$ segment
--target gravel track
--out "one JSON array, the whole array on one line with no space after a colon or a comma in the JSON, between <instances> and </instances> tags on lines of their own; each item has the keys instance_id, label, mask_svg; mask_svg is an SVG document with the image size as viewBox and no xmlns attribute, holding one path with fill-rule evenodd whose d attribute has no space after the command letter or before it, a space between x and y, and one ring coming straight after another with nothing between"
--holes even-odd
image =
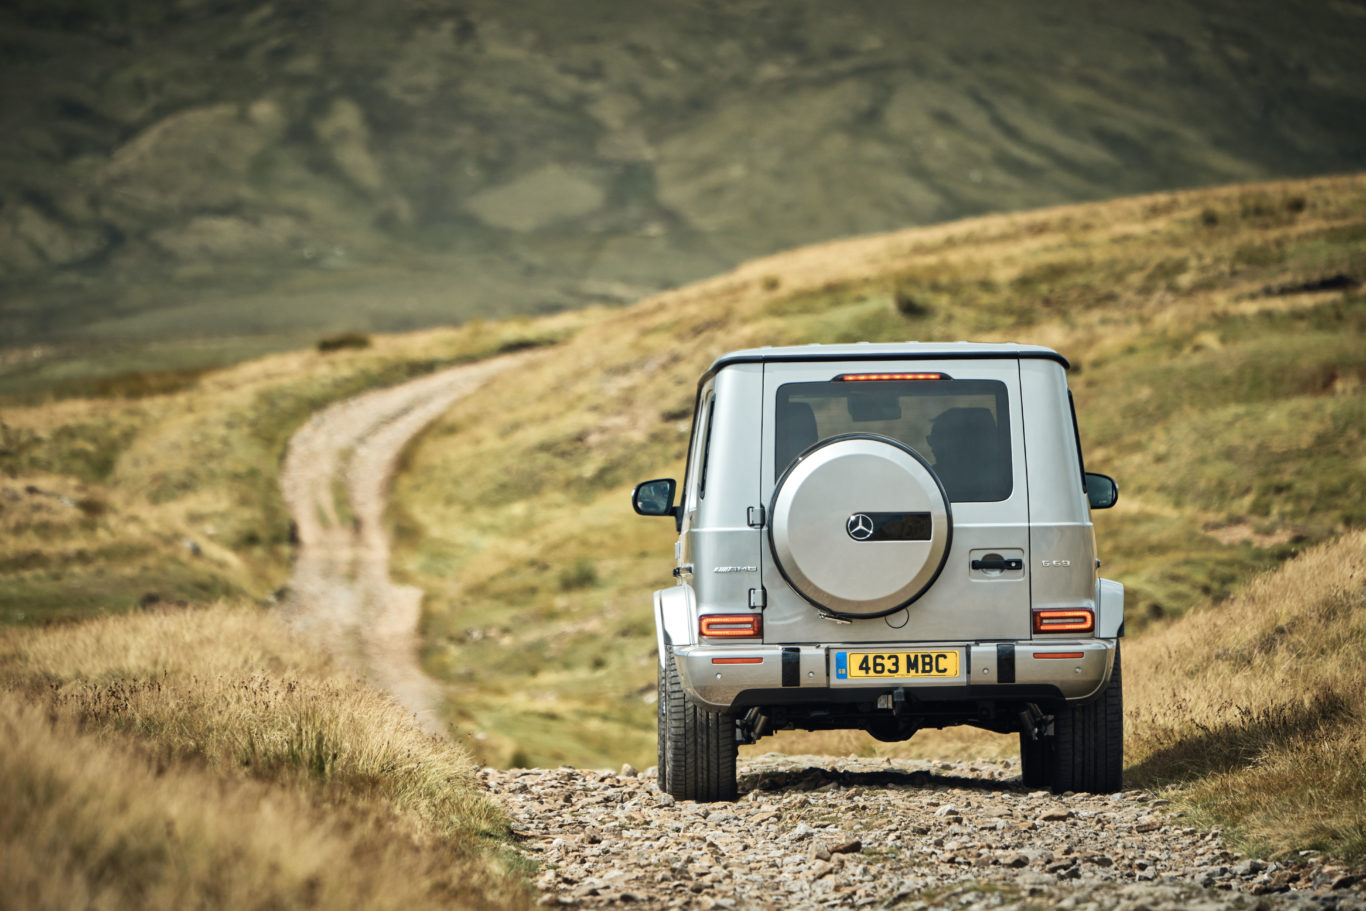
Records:
<instances>
[{"instance_id":1,"label":"gravel track","mask_svg":"<svg viewBox=\"0 0 1366 911\"><path fill-rule=\"evenodd\" d=\"M1216 830L1195 829L1171 814L1166 801L1136 790L1113 795L1054 795L1022 786L1017 761L898 761L769 754L740 764L741 800L734 804L676 802L656 789L652 771L520 770L482 769L481 776L509 808L524 852L541 865L542 903L550 906L669 908L1047 908L1146 911L1292 908L1366 910L1360 875L1306 854L1295 863L1267 863L1236 856Z\"/></svg>"},{"instance_id":2,"label":"gravel track","mask_svg":"<svg viewBox=\"0 0 1366 911\"><path fill-rule=\"evenodd\" d=\"M1191 828L1147 793L1056 796L1022 786L1016 761L938 762L768 756L740 762L740 802L708 805L676 801L656 789L652 771L481 769L479 775L512 820L520 851L538 864L543 905L664 909L854 907L925 909L1059 908L1152 911L1295 908L1366 911L1363 871L1343 869L1307 852L1292 863L1266 863L1237 856L1216 831ZM333 405L314 416L292 439L281 474L283 494L298 529L299 550L283 612L298 629L389 693L433 734L446 735L437 711L441 688L418 665L416 631L422 593L389 579L390 548L383 521L388 485L404 445L459 398L530 354L450 369Z\"/></svg>"},{"instance_id":3,"label":"gravel track","mask_svg":"<svg viewBox=\"0 0 1366 911\"><path fill-rule=\"evenodd\" d=\"M416 635L422 592L415 587L396 584L389 578L390 544L383 519L388 489L397 460L408 441L463 396L470 393L490 377L521 362L530 355L517 355L449 369L334 404L313 416L292 438L281 472L281 490L297 529L299 544L283 613L296 628L394 697L433 734L447 734L438 714L440 687L419 668ZM338 512L340 497L350 515Z\"/></svg>"}]
</instances>

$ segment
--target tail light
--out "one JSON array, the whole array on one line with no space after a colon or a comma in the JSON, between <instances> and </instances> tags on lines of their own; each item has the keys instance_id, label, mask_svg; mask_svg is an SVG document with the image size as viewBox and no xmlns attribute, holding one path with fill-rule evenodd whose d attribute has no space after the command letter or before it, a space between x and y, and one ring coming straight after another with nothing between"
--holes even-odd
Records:
<instances>
[{"instance_id":1,"label":"tail light","mask_svg":"<svg viewBox=\"0 0 1366 911\"><path fill-rule=\"evenodd\" d=\"M699 624L699 631L702 636L712 638L758 638L761 634L761 615L757 614L729 615L719 614L701 616Z\"/></svg>"},{"instance_id":2,"label":"tail light","mask_svg":"<svg viewBox=\"0 0 1366 911\"><path fill-rule=\"evenodd\" d=\"M951 379L946 374L934 372L922 372L920 373L871 373L845 374L834 377L834 381L848 382L861 381L902 381L925 380L942 380Z\"/></svg>"},{"instance_id":3,"label":"tail light","mask_svg":"<svg viewBox=\"0 0 1366 911\"><path fill-rule=\"evenodd\" d=\"M1036 633L1049 633L1070 632L1077 633L1094 631L1094 613L1088 609L1045 609L1033 611L1032 630Z\"/></svg>"}]
</instances>

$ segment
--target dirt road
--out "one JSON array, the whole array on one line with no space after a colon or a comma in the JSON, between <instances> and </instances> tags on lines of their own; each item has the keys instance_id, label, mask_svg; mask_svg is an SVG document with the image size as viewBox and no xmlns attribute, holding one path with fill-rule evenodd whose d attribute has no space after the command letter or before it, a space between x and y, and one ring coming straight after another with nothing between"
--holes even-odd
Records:
<instances>
[{"instance_id":1,"label":"dirt road","mask_svg":"<svg viewBox=\"0 0 1366 911\"><path fill-rule=\"evenodd\" d=\"M657 908L789 908L814 907L1146 909L1152 911L1291 908L1366 911L1361 872L1339 868L1310 853L1273 864L1239 857L1218 833L1189 826L1147 793L1054 796L1022 786L1017 763L932 763L771 755L741 763L741 801L730 805L679 804L634 770L481 770L480 775L511 817L522 851L538 864L544 905ZM392 695L435 733L444 733L437 710L440 688L422 673L416 658L420 592L389 579L389 544L382 521L387 488L400 452L412 436L488 378L530 354L453 369L337 404L317 414L291 441L281 478L286 500L298 526L300 549L285 610L295 625Z\"/></svg>"},{"instance_id":2,"label":"dirt road","mask_svg":"<svg viewBox=\"0 0 1366 911\"><path fill-rule=\"evenodd\" d=\"M658 791L649 773L576 770L483 770L483 777L514 817L525 853L539 863L543 903L555 907L710 908L1093 909L1168 911L1243 909L1366 909L1359 873L1333 866L1311 853L1274 863L1241 857L1227 846L1218 831L1197 828L1172 814L1166 801L1136 790L1114 795L1056 795L1023 787L1017 761L931 762L769 755L740 763L741 800L733 804L678 803Z\"/></svg>"},{"instance_id":3,"label":"dirt road","mask_svg":"<svg viewBox=\"0 0 1366 911\"><path fill-rule=\"evenodd\" d=\"M419 669L416 634L422 592L413 587L395 584L389 577L390 547L383 519L388 486L397 460L407 442L458 399L480 386L486 379L529 356L519 355L453 368L335 404L313 416L292 438L281 473L283 496L297 527L299 546L284 612L292 624L393 696L434 734L446 733L438 715L439 687Z\"/></svg>"}]
</instances>

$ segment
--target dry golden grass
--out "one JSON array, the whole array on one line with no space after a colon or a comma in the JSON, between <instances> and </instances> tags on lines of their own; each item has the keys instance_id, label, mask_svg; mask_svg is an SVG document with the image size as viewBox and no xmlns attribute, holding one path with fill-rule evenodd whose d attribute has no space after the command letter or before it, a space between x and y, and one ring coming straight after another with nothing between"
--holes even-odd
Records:
<instances>
[{"instance_id":1,"label":"dry golden grass","mask_svg":"<svg viewBox=\"0 0 1366 911\"><path fill-rule=\"evenodd\" d=\"M465 751L429 736L386 697L333 671L325 659L298 644L273 618L255 609L220 605L209 609L106 618L49 629L10 629L0 635L0 738L21 748L0 751L0 872L15 907L254 907L501 908L530 906L519 864L505 853L506 822L474 781Z\"/></svg>"},{"instance_id":2,"label":"dry golden grass","mask_svg":"<svg viewBox=\"0 0 1366 911\"><path fill-rule=\"evenodd\" d=\"M1277 853L1312 846L1359 860L1366 857L1366 602L1366 531L1358 530L1300 555L1276 572L1263 575L1227 603L1207 606L1125 643L1129 783L1139 785L1180 784L1180 794L1198 814L1231 829L1252 849Z\"/></svg>"}]
</instances>

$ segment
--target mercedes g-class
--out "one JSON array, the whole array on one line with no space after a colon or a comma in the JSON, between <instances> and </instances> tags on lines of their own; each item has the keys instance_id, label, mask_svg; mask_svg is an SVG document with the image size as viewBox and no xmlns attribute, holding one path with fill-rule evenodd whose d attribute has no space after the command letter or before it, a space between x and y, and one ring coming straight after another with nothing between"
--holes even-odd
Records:
<instances>
[{"instance_id":1,"label":"mercedes g-class","mask_svg":"<svg viewBox=\"0 0 1366 911\"><path fill-rule=\"evenodd\" d=\"M1118 499L1113 479L1085 471L1064 357L1048 348L1009 344L865 344L748 349L721 356L700 378L682 492L671 478L638 484L632 504L641 515L674 517L680 536L675 548L675 585L653 595L659 658L659 787L679 799L714 801L735 799L737 746L781 729L862 729L881 741L904 741L920 729L965 724L1019 736L1024 782L1061 791L1109 792L1120 789L1123 740L1119 639L1123 636L1123 587L1099 576L1090 510L1108 508Z\"/></svg>"}]
</instances>

